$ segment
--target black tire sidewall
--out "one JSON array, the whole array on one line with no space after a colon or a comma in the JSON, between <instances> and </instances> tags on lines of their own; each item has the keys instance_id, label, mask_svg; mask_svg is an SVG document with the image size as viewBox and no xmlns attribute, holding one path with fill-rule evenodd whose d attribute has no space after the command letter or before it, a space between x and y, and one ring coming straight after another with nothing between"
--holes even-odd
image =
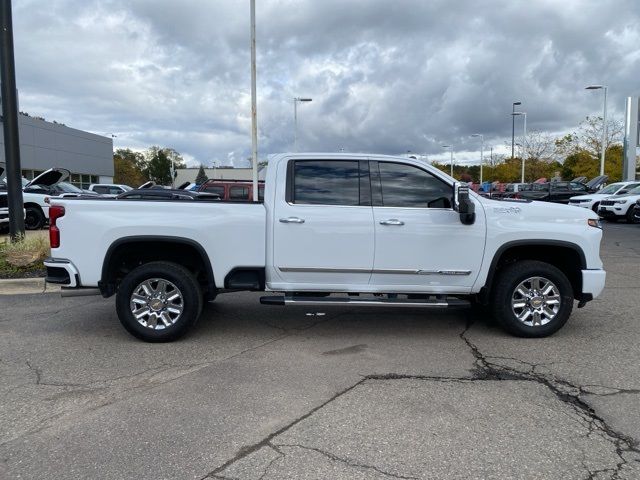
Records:
<instances>
[{"instance_id":1,"label":"black tire sidewall","mask_svg":"<svg viewBox=\"0 0 640 480\"><path fill-rule=\"evenodd\" d=\"M529 260L518 262L505 268L498 277L492 303L495 317L498 322L506 331L517 336L533 338L549 336L559 330L567 321L572 311L574 298L571 284L564 273L552 265L538 261ZM545 325L532 327L523 324L516 318L511 306L511 298L516 287L523 281L531 276L538 276L548 279L557 286L562 299L560 309L555 318Z\"/></svg>"},{"instance_id":2,"label":"black tire sidewall","mask_svg":"<svg viewBox=\"0 0 640 480\"><path fill-rule=\"evenodd\" d=\"M41 210L36 207L26 207L25 224L25 228L29 230L37 230L42 228L45 221L45 217ZM31 214L36 220L33 225L27 226L27 220Z\"/></svg>"},{"instance_id":3,"label":"black tire sidewall","mask_svg":"<svg viewBox=\"0 0 640 480\"><path fill-rule=\"evenodd\" d=\"M168 262L151 262L133 269L120 283L116 296L116 310L121 323L127 331L139 339L149 342L164 342L176 340L182 336L196 323L202 310L202 295L200 287L194 276L186 269L180 265ZM184 308L181 316L175 324L162 330L154 330L140 324L133 315L130 308L130 298L135 288L141 283L150 278L160 278L168 280L178 288L183 298Z\"/></svg>"}]
</instances>

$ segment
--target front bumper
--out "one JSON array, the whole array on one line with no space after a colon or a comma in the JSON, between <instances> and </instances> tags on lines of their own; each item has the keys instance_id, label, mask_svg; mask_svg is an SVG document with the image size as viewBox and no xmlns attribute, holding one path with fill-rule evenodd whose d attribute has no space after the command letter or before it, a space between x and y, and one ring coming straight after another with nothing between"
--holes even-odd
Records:
<instances>
[{"instance_id":1,"label":"front bumper","mask_svg":"<svg viewBox=\"0 0 640 480\"><path fill-rule=\"evenodd\" d=\"M80 282L78 270L75 267L68 259L48 258L43 262L47 270L47 275L45 279L46 283L51 283L71 288L80 287Z\"/></svg>"},{"instance_id":2,"label":"front bumper","mask_svg":"<svg viewBox=\"0 0 640 480\"><path fill-rule=\"evenodd\" d=\"M603 270L582 270L582 292L583 296L591 297L591 299L595 298L601 294L604 288L606 279L606 272Z\"/></svg>"},{"instance_id":3,"label":"front bumper","mask_svg":"<svg viewBox=\"0 0 640 480\"><path fill-rule=\"evenodd\" d=\"M597 212L600 217L607 218L625 218L626 213L621 207L617 207L611 206L603 207L601 206Z\"/></svg>"}]
</instances>

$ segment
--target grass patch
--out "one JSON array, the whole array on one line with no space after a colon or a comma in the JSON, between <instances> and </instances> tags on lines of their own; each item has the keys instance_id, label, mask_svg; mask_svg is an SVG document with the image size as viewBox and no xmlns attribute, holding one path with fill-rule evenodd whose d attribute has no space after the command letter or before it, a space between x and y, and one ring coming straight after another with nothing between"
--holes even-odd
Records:
<instances>
[{"instance_id":1,"label":"grass patch","mask_svg":"<svg viewBox=\"0 0 640 480\"><path fill-rule=\"evenodd\" d=\"M50 251L48 239L44 232L38 232L37 234L31 235L19 242L11 243L7 240L0 242L0 278L23 278L44 276L46 271L42 261L49 255Z\"/></svg>"}]
</instances>

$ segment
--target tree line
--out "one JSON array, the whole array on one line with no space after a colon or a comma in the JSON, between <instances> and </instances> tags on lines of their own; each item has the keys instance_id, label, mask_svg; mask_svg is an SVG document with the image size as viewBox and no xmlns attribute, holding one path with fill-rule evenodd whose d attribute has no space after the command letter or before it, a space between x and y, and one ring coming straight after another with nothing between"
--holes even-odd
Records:
<instances>
[{"instance_id":1,"label":"tree line","mask_svg":"<svg viewBox=\"0 0 640 480\"><path fill-rule=\"evenodd\" d=\"M483 169L483 181L521 182L522 151L525 157L525 182L532 182L540 178L550 179L559 177L566 180L584 176L590 179L599 175L603 123L601 117L586 117L576 131L559 138L543 132L533 131L528 134L524 142L524 148L520 147L521 153L511 158L504 155L494 155L492 159L485 157ZM623 147L621 142L623 127L621 122L611 118L607 123L607 136L605 142L605 172L610 182L622 180ZM454 177L466 181L470 179L478 183L480 176L480 165L459 166L454 163ZM450 174L450 164L433 162L434 166Z\"/></svg>"},{"instance_id":2,"label":"tree line","mask_svg":"<svg viewBox=\"0 0 640 480\"><path fill-rule=\"evenodd\" d=\"M140 152L129 149L117 149L114 153L113 157L114 163L114 183L120 184L124 184L136 187L148 181L153 181L158 184L163 185L170 185L172 181L171 174L171 169L172 159L175 169L187 167L184 160L180 154L173 148L153 146L143 152Z\"/></svg>"}]
</instances>

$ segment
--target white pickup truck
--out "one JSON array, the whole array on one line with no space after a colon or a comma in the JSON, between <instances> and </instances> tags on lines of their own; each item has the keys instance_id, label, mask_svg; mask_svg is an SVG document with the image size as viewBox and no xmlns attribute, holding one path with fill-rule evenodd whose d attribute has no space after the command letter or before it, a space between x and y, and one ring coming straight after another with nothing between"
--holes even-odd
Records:
<instances>
[{"instance_id":1,"label":"white pickup truck","mask_svg":"<svg viewBox=\"0 0 640 480\"><path fill-rule=\"evenodd\" d=\"M198 319L204 303L222 293L240 290L274 292L260 299L265 305L329 305L399 307L444 307L477 304L487 306L505 329L518 336L537 337L551 335L565 324L577 299L579 308L602 292L606 276L599 254L602 231L596 214L589 210L547 203L483 199L444 173L419 160L375 155L333 154L281 154L271 159L267 173L264 203L224 202L219 200L163 201L124 199L51 198L50 215L51 258L45 261L48 282L64 285L63 294L102 294L105 298L115 294L119 320L130 333L145 341L170 341L183 335Z\"/></svg>"}]
</instances>

